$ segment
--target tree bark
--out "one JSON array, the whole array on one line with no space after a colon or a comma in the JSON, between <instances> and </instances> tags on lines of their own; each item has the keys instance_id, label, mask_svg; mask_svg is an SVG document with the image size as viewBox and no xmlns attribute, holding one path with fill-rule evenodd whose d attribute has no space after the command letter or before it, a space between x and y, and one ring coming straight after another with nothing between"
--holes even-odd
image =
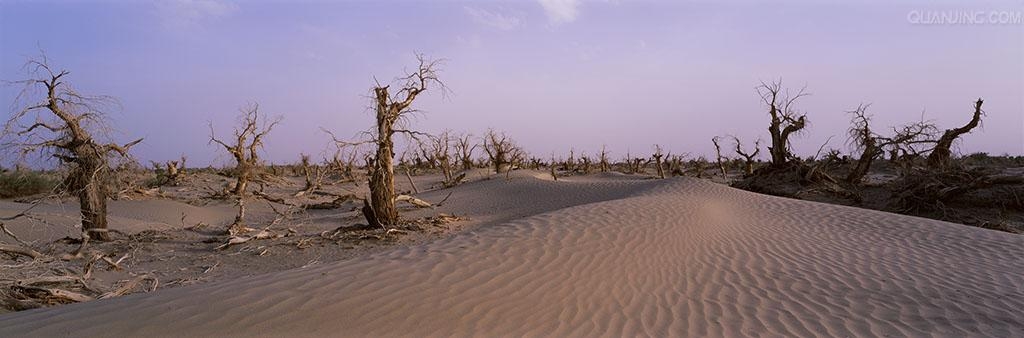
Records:
<instances>
[{"instance_id":1,"label":"tree bark","mask_svg":"<svg viewBox=\"0 0 1024 338\"><path fill-rule=\"evenodd\" d=\"M861 182L866 175L875 158L880 152L873 138L869 135L867 139L865 140L864 149L860 157L847 176L846 181L851 184L857 184Z\"/></svg>"},{"instance_id":2,"label":"tree bark","mask_svg":"<svg viewBox=\"0 0 1024 338\"><path fill-rule=\"evenodd\" d=\"M380 104L377 110L377 120L378 134L376 155L374 161L374 169L370 175L371 207L376 221L384 225L393 225L398 223L398 214L394 199L396 195L394 185L393 151L394 147L392 137L393 131L391 117L393 115L397 116L397 112L391 112L387 104ZM378 102L386 102L386 92L377 94L385 97L378 97Z\"/></svg>"},{"instance_id":3,"label":"tree bark","mask_svg":"<svg viewBox=\"0 0 1024 338\"><path fill-rule=\"evenodd\" d=\"M79 158L79 168L72 174L79 176L74 179L78 185L77 189L82 219L82 229L87 232L89 237L94 240L107 241L111 239L108 232L107 211L107 199L106 186L100 179L103 175L106 164L100 159L91 159Z\"/></svg>"}]
</instances>

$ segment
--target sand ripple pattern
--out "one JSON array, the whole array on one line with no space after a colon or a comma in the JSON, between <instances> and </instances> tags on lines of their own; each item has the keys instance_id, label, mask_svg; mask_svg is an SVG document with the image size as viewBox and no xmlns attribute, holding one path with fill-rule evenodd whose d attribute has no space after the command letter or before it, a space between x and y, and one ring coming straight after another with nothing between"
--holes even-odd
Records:
<instances>
[{"instance_id":1,"label":"sand ripple pattern","mask_svg":"<svg viewBox=\"0 0 1024 338\"><path fill-rule=\"evenodd\" d=\"M626 198L575 206L486 227L439 241L395 250L360 259L239 280L0 316L0 336L314 336L831 336L982 336L1005 337L1024 336L1024 237L894 214L758 195L696 180L675 178L649 187Z\"/></svg>"}]
</instances>

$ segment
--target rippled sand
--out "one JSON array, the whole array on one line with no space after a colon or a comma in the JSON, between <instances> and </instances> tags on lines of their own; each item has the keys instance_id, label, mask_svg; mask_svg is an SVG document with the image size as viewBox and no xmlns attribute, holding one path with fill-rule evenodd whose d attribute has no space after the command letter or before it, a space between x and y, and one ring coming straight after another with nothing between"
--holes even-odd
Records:
<instances>
[{"instance_id":1,"label":"rippled sand","mask_svg":"<svg viewBox=\"0 0 1024 338\"><path fill-rule=\"evenodd\" d=\"M643 181L603 179L550 181L529 177L507 183L522 194L522 205L531 205L535 199L554 199L570 205L581 199L565 187L605 191L605 201L534 213L427 244L399 248L363 258L248 278L0 316L0 336L463 336L875 336L1024 336L1024 237L913 217L760 195L694 179ZM488 197L461 195L462 200L485 204Z\"/></svg>"}]
</instances>

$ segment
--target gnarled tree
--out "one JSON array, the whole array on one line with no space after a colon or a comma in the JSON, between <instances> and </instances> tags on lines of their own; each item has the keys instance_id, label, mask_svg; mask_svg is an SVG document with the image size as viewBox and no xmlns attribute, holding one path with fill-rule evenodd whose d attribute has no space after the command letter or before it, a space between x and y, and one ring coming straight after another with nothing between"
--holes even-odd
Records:
<instances>
[{"instance_id":1,"label":"gnarled tree","mask_svg":"<svg viewBox=\"0 0 1024 338\"><path fill-rule=\"evenodd\" d=\"M263 138L281 121L280 117L269 120L259 115L258 104L254 104L242 110L239 126L235 128L233 136L228 142L222 141L216 137L212 123L209 124L210 134L210 143L220 144L232 156L236 163L234 173L236 180L234 185L224 193L235 198L238 208L235 220L227 230L229 234L234 235L246 229L244 225L245 210L245 201L248 195L248 183L258 178L261 163L259 159L259 151L264 147Z\"/></svg>"},{"instance_id":2,"label":"gnarled tree","mask_svg":"<svg viewBox=\"0 0 1024 338\"><path fill-rule=\"evenodd\" d=\"M770 83L762 83L756 89L769 110L770 122L769 130L771 138L771 145L768 149L771 155L771 166L778 168L784 166L792 157L789 147L789 138L792 134L801 130L807 125L806 115L795 111L795 102L802 97L809 95L802 89L793 94L783 88L781 80Z\"/></svg>"},{"instance_id":3,"label":"gnarled tree","mask_svg":"<svg viewBox=\"0 0 1024 338\"><path fill-rule=\"evenodd\" d=\"M102 108L116 103L112 98L101 96L86 96L75 91L66 81L69 72L65 70L55 71L44 56L25 65L32 79L15 82L26 86L17 100L27 100L28 104L16 102L17 108L5 123L2 136L12 139L4 142L4 148L18 149L22 154L35 153L52 156L69 168L64 187L65 191L78 197L80 208L82 229L90 239L106 241L110 239L107 228L107 202L112 175L111 160L128 159L130 148L143 140L139 139L122 145L98 141L94 136L108 133L108 128Z\"/></svg>"},{"instance_id":4,"label":"gnarled tree","mask_svg":"<svg viewBox=\"0 0 1024 338\"><path fill-rule=\"evenodd\" d=\"M956 139L962 135L968 133L973 129L977 127L981 122L983 100L980 98L974 103L974 112L970 121L965 125L961 127L946 130L938 140L935 146L927 158L928 166L934 168L941 168L949 165L952 153L951 148Z\"/></svg>"},{"instance_id":5,"label":"gnarled tree","mask_svg":"<svg viewBox=\"0 0 1024 338\"><path fill-rule=\"evenodd\" d=\"M410 107L418 96L427 90L428 86L437 85L444 94L445 88L437 75L442 60L430 60L421 55L417 55L418 66L416 71L399 79L400 88L395 91L391 91L391 85L378 85L372 89L374 97L374 106L376 118L376 126L372 141L376 146L375 154L370 160L370 176L369 183L371 194L370 202L364 205L364 214L371 226L397 225L399 218L395 203L396 196L394 182L394 144L393 137L395 133L403 133L412 136L423 134L402 128L398 124L407 116L416 111Z\"/></svg>"},{"instance_id":6,"label":"gnarled tree","mask_svg":"<svg viewBox=\"0 0 1024 338\"><path fill-rule=\"evenodd\" d=\"M857 108L849 113L853 115L849 131L850 141L855 147L861 151L861 155L846 177L847 183L856 184L860 182L867 173L872 163L882 152L877 135L873 133L870 127L870 117L866 115L866 109L870 106L862 104Z\"/></svg>"},{"instance_id":7,"label":"gnarled tree","mask_svg":"<svg viewBox=\"0 0 1024 338\"><path fill-rule=\"evenodd\" d=\"M855 110L848 112L852 115L851 122L851 127L848 132L850 142L856 150L859 150L861 154L847 175L845 182L855 185L859 184L867 174L874 160L882 156L886 150L895 151L902 149L911 149L915 144L932 142L930 139L935 127L929 123L922 121L906 125L899 128L893 128L893 136L883 136L875 133L870 126L871 117L867 115L867 110L870 105L861 104Z\"/></svg>"}]
</instances>

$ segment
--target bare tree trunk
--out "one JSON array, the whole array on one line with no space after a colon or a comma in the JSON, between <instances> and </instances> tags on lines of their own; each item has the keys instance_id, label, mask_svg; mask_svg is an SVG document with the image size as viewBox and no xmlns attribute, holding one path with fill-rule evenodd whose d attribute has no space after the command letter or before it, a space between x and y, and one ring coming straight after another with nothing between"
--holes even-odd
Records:
<instances>
[{"instance_id":1,"label":"bare tree trunk","mask_svg":"<svg viewBox=\"0 0 1024 338\"><path fill-rule=\"evenodd\" d=\"M398 214L395 204L395 199L393 156L392 128L391 123L387 123L386 110L378 109L378 135L376 155L374 159L374 169L370 177L371 200L370 205L376 221L384 225L393 225L398 223Z\"/></svg>"},{"instance_id":2,"label":"bare tree trunk","mask_svg":"<svg viewBox=\"0 0 1024 338\"><path fill-rule=\"evenodd\" d=\"M960 136L969 132L980 124L982 112L983 99L979 98L975 103L975 110L971 119L967 124L962 127L953 129L946 130L937 142L935 147L927 158L928 166L932 168L939 168L948 166L952 154L951 149L953 142Z\"/></svg>"},{"instance_id":3,"label":"bare tree trunk","mask_svg":"<svg viewBox=\"0 0 1024 338\"><path fill-rule=\"evenodd\" d=\"M108 241L111 239L107 229L107 196L105 185L97 179L96 172L104 168L88 168L84 167L79 169L81 186L78 190L78 196L80 204L80 211L82 218L82 225L83 231L86 231L91 239L103 241Z\"/></svg>"},{"instance_id":4,"label":"bare tree trunk","mask_svg":"<svg viewBox=\"0 0 1024 338\"><path fill-rule=\"evenodd\" d=\"M869 141L864 144L864 148L858 160L847 176L846 181L851 184L857 184L861 182L868 172L875 158L880 152L875 144L874 139L869 139Z\"/></svg>"}]
</instances>

